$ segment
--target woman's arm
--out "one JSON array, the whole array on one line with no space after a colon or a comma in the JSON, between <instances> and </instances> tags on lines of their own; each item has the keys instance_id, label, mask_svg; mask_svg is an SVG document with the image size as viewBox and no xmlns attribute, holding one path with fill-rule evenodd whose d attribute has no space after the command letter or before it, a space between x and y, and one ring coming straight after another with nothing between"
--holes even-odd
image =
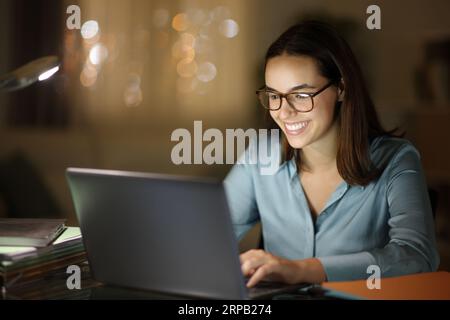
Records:
<instances>
[{"instance_id":1,"label":"woman's arm","mask_svg":"<svg viewBox=\"0 0 450 320\"><path fill-rule=\"evenodd\" d=\"M253 225L259 221L259 214L257 208L254 191L253 182L250 170L253 169L247 164L238 164L240 163L234 165L224 181L224 185L227 196L231 217L235 233L238 240L241 240L246 233L250 230Z\"/></svg>"}]
</instances>

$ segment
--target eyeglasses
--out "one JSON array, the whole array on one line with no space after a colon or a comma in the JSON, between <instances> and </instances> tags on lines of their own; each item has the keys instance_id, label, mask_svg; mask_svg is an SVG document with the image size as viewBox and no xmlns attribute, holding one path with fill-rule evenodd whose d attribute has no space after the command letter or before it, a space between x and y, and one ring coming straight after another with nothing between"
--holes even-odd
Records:
<instances>
[{"instance_id":1,"label":"eyeglasses","mask_svg":"<svg viewBox=\"0 0 450 320\"><path fill-rule=\"evenodd\" d=\"M275 111L280 109L282 104L282 99L285 98L289 105L294 109L299 112L310 112L314 107L314 102L313 98L331 86L335 82L331 81L325 86L316 92L315 93L311 93L291 92L284 94L264 88L257 90L256 93L263 107L269 110Z\"/></svg>"}]
</instances>

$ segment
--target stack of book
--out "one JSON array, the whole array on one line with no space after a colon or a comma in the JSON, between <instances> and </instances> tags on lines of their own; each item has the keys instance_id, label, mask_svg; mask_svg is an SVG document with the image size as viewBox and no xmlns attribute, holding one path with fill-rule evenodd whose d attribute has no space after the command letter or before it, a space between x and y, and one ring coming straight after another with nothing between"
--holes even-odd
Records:
<instances>
[{"instance_id":1,"label":"stack of book","mask_svg":"<svg viewBox=\"0 0 450 320\"><path fill-rule=\"evenodd\" d=\"M3 294L12 297L16 295L27 299L40 298L44 296L50 296L54 298L64 298L64 294L69 293L73 296L73 292L69 292L65 280L71 275L67 273L67 268L71 265L76 265L82 268L87 267L85 251L82 241L80 229L76 227L66 227L63 220L47 219L0 219L0 284ZM32 288L39 288L38 292Z\"/></svg>"}]
</instances>

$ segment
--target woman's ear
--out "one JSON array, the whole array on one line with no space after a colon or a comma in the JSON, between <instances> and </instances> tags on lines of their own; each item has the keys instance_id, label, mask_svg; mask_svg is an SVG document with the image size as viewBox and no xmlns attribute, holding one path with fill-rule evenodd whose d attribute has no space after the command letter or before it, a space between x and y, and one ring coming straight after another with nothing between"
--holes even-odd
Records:
<instances>
[{"instance_id":1,"label":"woman's ear","mask_svg":"<svg viewBox=\"0 0 450 320\"><path fill-rule=\"evenodd\" d=\"M338 101L341 102L343 101L345 94L345 87L343 79L341 77L341 79L338 84Z\"/></svg>"}]
</instances>

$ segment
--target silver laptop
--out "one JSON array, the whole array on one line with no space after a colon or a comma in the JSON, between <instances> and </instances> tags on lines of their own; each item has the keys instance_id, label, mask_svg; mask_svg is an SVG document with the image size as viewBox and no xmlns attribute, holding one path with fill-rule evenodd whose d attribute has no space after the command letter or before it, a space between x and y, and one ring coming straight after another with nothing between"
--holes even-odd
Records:
<instances>
[{"instance_id":1,"label":"silver laptop","mask_svg":"<svg viewBox=\"0 0 450 320\"><path fill-rule=\"evenodd\" d=\"M94 279L106 284L196 298L226 299L266 298L278 293L282 293L299 289L305 285L288 286L270 283L264 283L248 291L245 285L245 280L241 272L238 247L233 231L224 190L222 182L156 174L75 168L68 168L66 173L90 266Z\"/></svg>"}]
</instances>

